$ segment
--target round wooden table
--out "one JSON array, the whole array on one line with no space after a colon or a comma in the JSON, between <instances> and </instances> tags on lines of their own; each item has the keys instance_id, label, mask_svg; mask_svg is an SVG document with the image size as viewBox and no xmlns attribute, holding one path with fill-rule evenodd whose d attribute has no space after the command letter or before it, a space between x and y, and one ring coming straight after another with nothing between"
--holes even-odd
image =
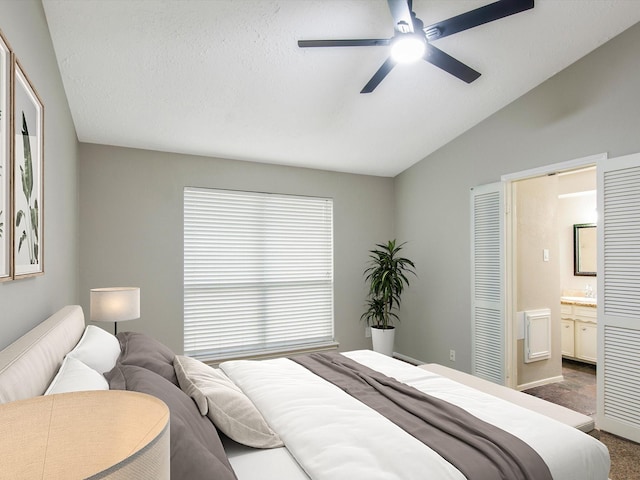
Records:
<instances>
[{"instance_id":1,"label":"round wooden table","mask_svg":"<svg viewBox=\"0 0 640 480\"><path fill-rule=\"evenodd\" d=\"M170 472L169 429L169 411L166 405L157 398L140 393L123 391L88 391L43 396L0 405L0 479L83 479L93 477L115 479L169 479Z\"/></svg>"}]
</instances>

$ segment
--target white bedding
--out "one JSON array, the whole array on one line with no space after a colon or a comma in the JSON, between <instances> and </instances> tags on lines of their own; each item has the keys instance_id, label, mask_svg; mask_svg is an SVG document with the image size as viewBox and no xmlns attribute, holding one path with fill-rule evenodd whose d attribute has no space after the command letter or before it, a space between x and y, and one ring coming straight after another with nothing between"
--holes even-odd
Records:
<instances>
[{"instance_id":1,"label":"white bedding","mask_svg":"<svg viewBox=\"0 0 640 480\"><path fill-rule=\"evenodd\" d=\"M426 471L431 479L464 480L462 474L432 450L368 407L296 363L286 359L258 361L238 361L222 363L221 368L251 399L271 426L283 438L288 450L311 478L317 480L343 478L356 479L424 479ZM554 478L560 480L607 480L610 463L606 447L593 438L577 430L535 413L408 364L370 351L345 352L350 358L430 394L462 407L474 415L521 438L539 453L548 465Z\"/></svg>"}]
</instances>

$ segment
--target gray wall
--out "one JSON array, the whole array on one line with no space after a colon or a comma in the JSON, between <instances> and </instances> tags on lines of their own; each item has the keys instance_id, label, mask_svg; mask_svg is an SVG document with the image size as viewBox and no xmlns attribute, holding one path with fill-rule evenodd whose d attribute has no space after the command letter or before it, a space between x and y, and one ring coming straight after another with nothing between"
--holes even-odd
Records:
<instances>
[{"instance_id":1,"label":"gray wall","mask_svg":"<svg viewBox=\"0 0 640 480\"><path fill-rule=\"evenodd\" d=\"M62 84L41 2L37 0L8 1L0 0L0 26L45 105L44 193L44 276L0 283L0 349L7 345L48 316L66 304L77 303L78 251L77 139Z\"/></svg>"},{"instance_id":2,"label":"gray wall","mask_svg":"<svg viewBox=\"0 0 640 480\"><path fill-rule=\"evenodd\" d=\"M397 337L396 351L425 361L437 362L466 371L471 369L470 304L470 211L469 189L474 186L498 181L502 175L604 152L613 157L640 151L640 23L631 28L478 125L395 178L396 237L408 241L406 254L415 260L419 275L403 299L402 320ZM457 362L449 362L449 349L457 350Z\"/></svg>"},{"instance_id":3,"label":"gray wall","mask_svg":"<svg viewBox=\"0 0 640 480\"><path fill-rule=\"evenodd\" d=\"M80 299L87 313L90 288L114 286L141 286L141 319L129 322L118 329L147 332L180 353L183 348L183 187L193 186L329 197L334 198L335 332L342 349L370 348L371 342L364 335L364 325L359 319L364 307L366 289L362 273L365 267L369 250L375 243L388 240L393 235L393 180L389 178L371 177L219 159L86 144L80 144L80 264Z\"/></svg>"}]
</instances>

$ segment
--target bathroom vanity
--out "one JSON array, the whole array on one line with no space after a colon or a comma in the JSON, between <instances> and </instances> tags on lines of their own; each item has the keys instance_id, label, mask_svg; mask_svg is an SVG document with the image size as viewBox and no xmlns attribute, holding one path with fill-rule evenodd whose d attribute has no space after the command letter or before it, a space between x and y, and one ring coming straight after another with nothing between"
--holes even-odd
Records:
<instances>
[{"instance_id":1,"label":"bathroom vanity","mask_svg":"<svg viewBox=\"0 0 640 480\"><path fill-rule=\"evenodd\" d=\"M563 357L595 364L597 361L597 310L595 298L571 297L561 297L561 330L562 334L561 341L561 349Z\"/></svg>"}]
</instances>

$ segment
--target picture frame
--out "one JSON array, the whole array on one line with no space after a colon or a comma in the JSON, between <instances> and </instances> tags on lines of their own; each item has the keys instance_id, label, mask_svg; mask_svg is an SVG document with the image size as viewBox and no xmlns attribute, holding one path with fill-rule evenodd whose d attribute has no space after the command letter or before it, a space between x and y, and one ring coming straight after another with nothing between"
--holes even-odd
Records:
<instances>
[{"instance_id":1,"label":"picture frame","mask_svg":"<svg viewBox=\"0 0 640 480\"><path fill-rule=\"evenodd\" d=\"M13 277L15 279L44 274L44 106L41 100L19 61L14 56L13 115L12 129L13 151Z\"/></svg>"},{"instance_id":2,"label":"picture frame","mask_svg":"<svg viewBox=\"0 0 640 480\"><path fill-rule=\"evenodd\" d=\"M0 30L0 282L13 279L12 231L12 166L13 162L11 152L12 145L11 134L11 106L13 75L13 53L7 40Z\"/></svg>"}]
</instances>

